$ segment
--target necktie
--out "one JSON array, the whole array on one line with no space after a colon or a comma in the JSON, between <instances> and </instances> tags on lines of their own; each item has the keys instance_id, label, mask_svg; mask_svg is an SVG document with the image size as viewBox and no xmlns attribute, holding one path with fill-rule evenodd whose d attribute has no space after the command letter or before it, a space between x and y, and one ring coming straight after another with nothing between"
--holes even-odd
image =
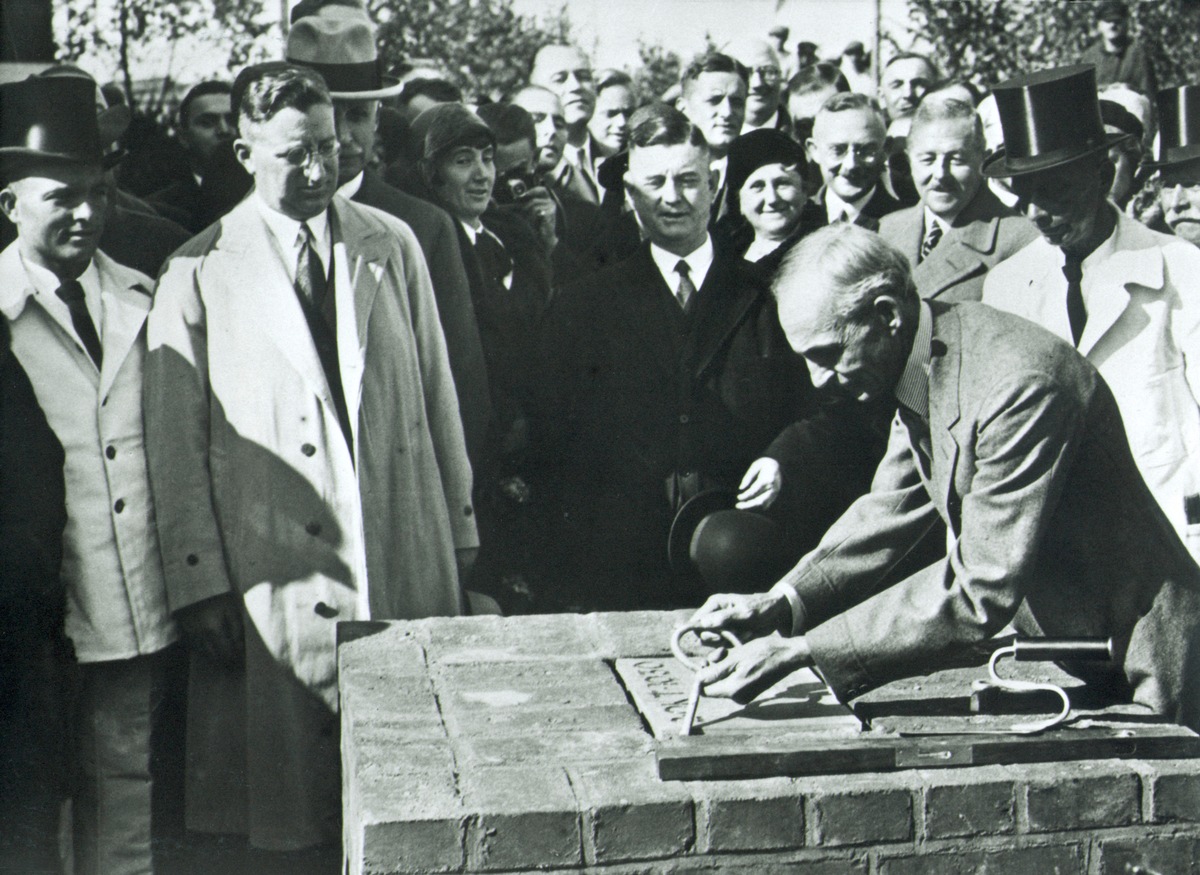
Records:
<instances>
[{"instance_id":1,"label":"necktie","mask_svg":"<svg viewBox=\"0 0 1200 875\"><path fill-rule=\"evenodd\" d=\"M943 233L941 225L933 221L922 243L919 254L918 263L926 259L938 244L942 237Z\"/></svg>"},{"instance_id":2,"label":"necktie","mask_svg":"<svg viewBox=\"0 0 1200 875\"><path fill-rule=\"evenodd\" d=\"M674 295L685 312L689 312L689 306L697 289L690 277L690 271L687 262L681 259L674 268L680 279Z\"/></svg>"},{"instance_id":3,"label":"necktie","mask_svg":"<svg viewBox=\"0 0 1200 875\"><path fill-rule=\"evenodd\" d=\"M496 238L486 231L481 229L476 238L475 249L482 271L489 282L493 282L502 289L506 287L504 281L513 271L513 264L512 260L503 246Z\"/></svg>"},{"instance_id":4,"label":"necktie","mask_svg":"<svg viewBox=\"0 0 1200 875\"><path fill-rule=\"evenodd\" d=\"M315 242L311 228L305 223L301 224L298 241L299 245L299 253L297 259L295 284L297 290L313 307L318 312L322 312L327 290L327 280L321 260L315 249Z\"/></svg>"},{"instance_id":5,"label":"necktie","mask_svg":"<svg viewBox=\"0 0 1200 875\"><path fill-rule=\"evenodd\" d=\"M1080 259L1067 256L1062 270L1068 282L1066 301L1068 318L1074 344L1078 347L1087 319L1087 315L1082 293L1081 281L1082 277L1082 268Z\"/></svg>"},{"instance_id":6,"label":"necktie","mask_svg":"<svg viewBox=\"0 0 1200 875\"><path fill-rule=\"evenodd\" d=\"M598 196L598 189L589 166L585 147L579 147L576 153L577 159L575 165L579 172L581 177L593 196Z\"/></svg>"},{"instance_id":7,"label":"necktie","mask_svg":"<svg viewBox=\"0 0 1200 875\"><path fill-rule=\"evenodd\" d=\"M81 342L98 369L102 363L102 350L100 340L86 304L83 288L77 280L65 280L56 291L56 295L68 306L74 328Z\"/></svg>"}]
</instances>

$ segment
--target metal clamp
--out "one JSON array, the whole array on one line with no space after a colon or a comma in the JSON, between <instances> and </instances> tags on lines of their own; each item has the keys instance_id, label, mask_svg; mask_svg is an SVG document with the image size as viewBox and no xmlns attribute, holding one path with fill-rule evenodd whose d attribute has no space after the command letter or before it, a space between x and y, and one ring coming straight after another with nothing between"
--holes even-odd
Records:
<instances>
[{"instance_id":1,"label":"metal clamp","mask_svg":"<svg viewBox=\"0 0 1200 875\"><path fill-rule=\"evenodd\" d=\"M694 662L683 650L681 644L682 637L689 632L698 632L702 630L689 626L683 626L672 631L671 648L673 654L683 665L697 673L689 695L688 704L679 734L684 737L692 735L693 726L700 696L702 695L702 683L700 672L709 664L705 662ZM732 632L722 630L713 632L721 637L732 646L740 646L741 642Z\"/></svg>"},{"instance_id":2,"label":"metal clamp","mask_svg":"<svg viewBox=\"0 0 1200 875\"><path fill-rule=\"evenodd\" d=\"M1069 697L1064 689L1054 684L1000 678L996 669L998 661L1007 655L1018 659L1019 643L998 649L992 655L988 665L989 679L985 680L979 679L972 682L972 690L977 693L992 688L1015 693L1038 691L1052 692L1061 698L1062 704L1061 710L1054 716L1044 720L1015 724L1004 731L1015 734L1035 734L1060 724L1069 716L1071 708Z\"/></svg>"}]
</instances>

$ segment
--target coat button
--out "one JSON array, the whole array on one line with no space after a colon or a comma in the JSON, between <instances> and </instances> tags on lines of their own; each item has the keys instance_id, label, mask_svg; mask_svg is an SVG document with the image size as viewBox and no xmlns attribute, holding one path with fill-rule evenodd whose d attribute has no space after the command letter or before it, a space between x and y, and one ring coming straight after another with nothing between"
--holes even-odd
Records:
<instances>
[{"instance_id":1,"label":"coat button","mask_svg":"<svg viewBox=\"0 0 1200 875\"><path fill-rule=\"evenodd\" d=\"M307 457L312 457L316 452L316 447L310 443L306 443L301 446L301 452Z\"/></svg>"},{"instance_id":2,"label":"coat button","mask_svg":"<svg viewBox=\"0 0 1200 875\"><path fill-rule=\"evenodd\" d=\"M114 511L118 514L122 512L125 506L125 503L123 499L117 499L114 505Z\"/></svg>"},{"instance_id":3,"label":"coat button","mask_svg":"<svg viewBox=\"0 0 1200 875\"><path fill-rule=\"evenodd\" d=\"M115 459L117 452L114 446L111 445L106 448L105 453L106 457L110 460Z\"/></svg>"},{"instance_id":4,"label":"coat button","mask_svg":"<svg viewBox=\"0 0 1200 875\"><path fill-rule=\"evenodd\" d=\"M305 531L312 536L316 536L320 534L322 529L320 524L316 522L308 522L305 527Z\"/></svg>"},{"instance_id":5,"label":"coat button","mask_svg":"<svg viewBox=\"0 0 1200 875\"><path fill-rule=\"evenodd\" d=\"M464 506L464 515L467 517L471 517L473 514L473 509L470 505Z\"/></svg>"},{"instance_id":6,"label":"coat button","mask_svg":"<svg viewBox=\"0 0 1200 875\"><path fill-rule=\"evenodd\" d=\"M322 601L317 603L314 607L314 613L323 618L330 619L338 615L338 610L335 608Z\"/></svg>"},{"instance_id":7,"label":"coat button","mask_svg":"<svg viewBox=\"0 0 1200 875\"><path fill-rule=\"evenodd\" d=\"M199 564L199 559L197 555L193 554L188 554L185 559L186 564L190 566L195 566Z\"/></svg>"},{"instance_id":8,"label":"coat button","mask_svg":"<svg viewBox=\"0 0 1200 875\"><path fill-rule=\"evenodd\" d=\"M690 420L689 415L685 413L679 415L679 422L682 424L687 424Z\"/></svg>"}]
</instances>

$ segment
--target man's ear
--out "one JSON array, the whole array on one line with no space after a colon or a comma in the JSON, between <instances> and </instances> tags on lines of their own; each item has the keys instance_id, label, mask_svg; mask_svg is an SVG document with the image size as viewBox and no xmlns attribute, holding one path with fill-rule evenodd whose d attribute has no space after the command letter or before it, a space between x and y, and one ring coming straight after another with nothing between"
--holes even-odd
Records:
<instances>
[{"instance_id":1,"label":"man's ear","mask_svg":"<svg viewBox=\"0 0 1200 875\"><path fill-rule=\"evenodd\" d=\"M233 141L233 150L236 158L246 171L254 175L250 165L251 155L253 148L250 142L240 137Z\"/></svg>"},{"instance_id":2,"label":"man's ear","mask_svg":"<svg viewBox=\"0 0 1200 875\"><path fill-rule=\"evenodd\" d=\"M1101 159L1097 163L1097 171L1100 177L1101 189L1106 195L1111 187L1115 175L1116 169L1114 163L1108 158L1107 151L1101 154Z\"/></svg>"},{"instance_id":3,"label":"man's ear","mask_svg":"<svg viewBox=\"0 0 1200 875\"><path fill-rule=\"evenodd\" d=\"M15 224L15 212L17 200L17 196L10 186L5 186L0 192L0 209L8 220Z\"/></svg>"},{"instance_id":4,"label":"man's ear","mask_svg":"<svg viewBox=\"0 0 1200 875\"><path fill-rule=\"evenodd\" d=\"M889 335L893 336L899 333L903 321L901 303L895 296L885 294L877 297L872 304L873 313L879 325L885 329Z\"/></svg>"}]
</instances>

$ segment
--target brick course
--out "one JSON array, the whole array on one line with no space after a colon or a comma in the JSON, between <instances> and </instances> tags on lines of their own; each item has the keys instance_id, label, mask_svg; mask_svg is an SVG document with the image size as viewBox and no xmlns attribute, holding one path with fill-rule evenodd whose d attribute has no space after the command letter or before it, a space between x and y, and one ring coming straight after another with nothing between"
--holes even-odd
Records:
<instances>
[{"instance_id":1,"label":"brick course","mask_svg":"<svg viewBox=\"0 0 1200 875\"><path fill-rule=\"evenodd\" d=\"M1200 871L1200 760L1113 760L912 770L873 774L729 781L661 782L654 771L653 743L609 664L616 658L664 655L668 629L685 615L646 614L439 619L402 623L347 624L340 649L345 845L352 875L430 872L604 872L612 875L706 873L801 873L805 875L940 875L944 873L1107 875L1137 866L1164 873Z\"/></svg>"}]
</instances>

